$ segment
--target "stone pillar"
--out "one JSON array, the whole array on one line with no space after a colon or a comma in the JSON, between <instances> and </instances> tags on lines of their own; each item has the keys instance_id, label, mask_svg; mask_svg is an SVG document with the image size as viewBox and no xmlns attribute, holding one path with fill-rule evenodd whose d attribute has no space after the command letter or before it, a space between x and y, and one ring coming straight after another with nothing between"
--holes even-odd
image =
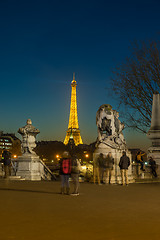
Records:
<instances>
[{"instance_id":1,"label":"stone pillar","mask_svg":"<svg viewBox=\"0 0 160 240\"><path fill-rule=\"evenodd\" d=\"M148 132L147 135L147 136L152 142L152 146L149 147L148 152L148 159L151 155L158 165L158 175L160 175L160 95L159 93L155 93L156 94L153 94L152 112L151 123L151 127Z\"/></svg>"}]
</instances>

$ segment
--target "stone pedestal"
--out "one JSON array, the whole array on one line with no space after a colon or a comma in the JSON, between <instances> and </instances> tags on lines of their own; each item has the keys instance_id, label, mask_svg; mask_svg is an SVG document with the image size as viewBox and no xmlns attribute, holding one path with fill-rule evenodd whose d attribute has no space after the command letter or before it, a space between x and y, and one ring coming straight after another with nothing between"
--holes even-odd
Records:
<instances>
[{"instance_id":1,"label":"stone pedestal","mask_svg":"<svg viewBox=\"0 0 160 240\"><path fill-rule=\"evenodd\" d=\"M52 173L50 171L45 165L39 158L34 151L35 146L36 148L36 144L35 140L36 136L40 131L33 126L32 123L31 119L28 119L25 126L21 128L19 128L18 133L20 133L22 136L22 156L19 157L17 161L18 167L17 165L17 170L16 175L21 177L25 179L26 180L41 180L42 178L44 179L51 180Z\"/></svg>"},{"instance_id":2,"label":"stone pedestal","mask_svg":"<svg viewBox=\"0 0 160 240\"><path fill-rule=\"evenodd\" d=\"M153 93L152 113L151 122L151 127L148 132L147 135L148 138L152 141L152 145L148 150L148 158L151 157L155 160L158 166L157 173L159 177L160 175L160 95L159 93L155 93L154 95Z\"/></svg>"},{"instance_id":3,"label":"stone pedestal","mask_svg":"<svg viewBox=\"0 0 160 240\"><path fill-rule=\"evenodd\" d=\"M19 176L20 176L26 180L41 180L42 170L41 162L38 156L30 154L23 154L23 155L19 157L17 161L18 163L18 169L16 175Z\"/></svg>"},{"instance_id":4,"label":"stone pedestal","mask_svg":"<svg viewBox=\"0 0 160 240\"><path fill-rule=\"evenodd\" d=\"M119 113L115 110L113 110L111 105L107 104L102 104L99 108L96 115L96 122L98 130L98 136L96 146L97 146L93 156L94 165L96 165L96 160L99 156L101 152L105 158L108 154L110 151L114 160L114 164L112 173L112 177L110 183L115 183L120 184L122 180L121 179L121 172L119 166L119 162L122 155L122 152L125 151L131 162L131 154L127 149L126 142L123 133L124 125L119 119ZM128 170L128 179L129 183L134 182L134 180L132 172L132 162Z\"/></svg>"},{"instance_id":5,"label":"stone pedestal","mask_svg":"<svg viewBox=\"0 0 160 240\"><path fill-rule=\"evenodd\" d=\"M114 165L112 174L111 183L112 184L121 184L121 174L120 170L119 165L120 158L122 155L123 150L115 149L112 148L102 143L97 147L93 155L93 161L95 161L96 157L97 159L100 153L101 153L106 157L110 151L114 159ZM132 168L132 162L128 169L128 179L129 183L131 183L135 182L134 177L133 179ZM131 161L131 155L130 151L126 151L127 156L130 158L130 163Z\"/></svg>"}]
</instances>

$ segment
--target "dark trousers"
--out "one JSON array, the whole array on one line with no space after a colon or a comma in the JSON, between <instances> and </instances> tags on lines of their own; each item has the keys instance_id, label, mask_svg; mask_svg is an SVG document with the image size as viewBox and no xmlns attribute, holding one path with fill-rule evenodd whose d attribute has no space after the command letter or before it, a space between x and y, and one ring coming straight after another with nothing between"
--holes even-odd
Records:
<instances>
[{"instance_id":1,"label":"dark trousers","mask_svg":"<svg viewBox=\"0 0 160 240\"><path fill-rule=\"evenodd\" d=\"M151 171L154 177L156 178L157 177L157 173L155 168L151 168Z\"/></svg>"},{"instance_id":2,"label":"dark trousers","mask_svg":"<svg viewBox=\"0 0 160 240\"><path fill-rule=\"evenodd\" d=\"M141 168L139 169L144 170L144 162L143 161L139 161L139 162L141 166Z\"/></svg>"},{"instance_id":3,"label":"dark trousers","mask_svg":"<svg viewBox=\"0 0 160 240\"><path fill-rule=\"evenodd\" d=\"M9 178L7 177L11 176L11 166L9 165L4 165L5 178Z\"/></svg>"},{"instance_id":4,"label":"dark trousers","mask_svg":"<svg viewBox=\"0 0 160 240\"><path fill-rule=\"evenodd\" d=\"M103 168L99 168L100 174L100 182L103 183L104 181L104 177L105 169Z\"/></svg>"},{"instance_id":5,"label":"dark trousers","mask_svg":"<svg viewBox=\"0 0 160 240\"><path fill-rule=\"evenodd\" d=\"M61 187L64 188L64 187L69 188L69 175L61 175Z\"/></svg>"}]
</instances>

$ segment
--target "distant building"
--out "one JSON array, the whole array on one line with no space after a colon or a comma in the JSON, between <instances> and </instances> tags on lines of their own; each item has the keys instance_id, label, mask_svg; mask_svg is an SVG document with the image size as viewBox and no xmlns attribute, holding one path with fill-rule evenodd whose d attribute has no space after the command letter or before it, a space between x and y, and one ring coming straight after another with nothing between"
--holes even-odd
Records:
<instances>
[{"instance_id":1,"label":"distant building","mask_svg":"<svg viewBox=\"0 0 160 240\"><path fill-rule=\"evenodd\" d=\"M12 154L17 155L21 155L21 143L20 139L17 138L14 133L3 133L3 131L0 131L0 153L2 153L3 149L9 150Z\"/></svg>"}]
</instances>

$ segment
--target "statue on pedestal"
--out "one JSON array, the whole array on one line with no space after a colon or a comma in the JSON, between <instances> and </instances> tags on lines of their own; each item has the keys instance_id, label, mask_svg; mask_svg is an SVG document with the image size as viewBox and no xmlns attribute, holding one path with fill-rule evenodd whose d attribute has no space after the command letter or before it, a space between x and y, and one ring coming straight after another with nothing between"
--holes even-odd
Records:
<instances>
[{"instance_id":1,"label":"statue on pedestal","mask_svg":"<svg viewBox=\"0 0 160 240\"><path fill-rule=\"evenodd\" d=\"M96 117L96 122L98 129L98 134L95 151L94 150L93 157L93 162L95 163L99 157L103 154L104 158L107 158L108 154L111 154L114 160L114 164L112 172L112 178L110 183L121 183L121 174L119 166L119 162L123 152L126 152L130 159L131 159L131 155L130 151L128 151L123 133L124 125L119 119L119 113L115 110L113 110L111 105L107 104L105 104L100 106L97 112ZM130 182L134 182L133 176L132 174L132 170L131 166L128 170L129 183ZM100 180L103 181L103 179Z\"/></svg>"},{"instance_id":2,"label":"statue on pedestal","mask_svg":"<svg viewBox=\"0 0 160 240\"><path fill-rule=\"evenodd\" d=\"M36 135L41 132L33 126L32 123L31 119L28 119L26 123L28 124L21 128L19 128L18 133L22 135L22 154L31 154L36 155L36 154L33 150L36 146L35 139L36 141Z\"/></svg>"},{"instance_id":3,"label":"statue on pedestal","mask_svg":"<svg viewBox=\"0 0 160 240\"><path fill-rule=\"evenodd\" d=\"M34 149L36 146L36 135L41 132L33 126L32 123L31 119L27 119L27 124L23 127L18 129L18 133L22 135L22 146L21 144L22 150L22 156L19 156L17 160L18 168L16 174L17 176L22 178L26 180L34 180L38 181L42 179L46 180L56 179L55 177L50 170L39 157L34 151Z\"/></svg>"},{"instance_id":4,"label":"statue on pedestal","mask_svg":"<svg viewBox=\"0 0 160 240\"><path fill-rule=\"evenodd\" d=\"M115 149L126 149L126 143L122 130L124 129L124 125L119 119L119 114L116 110L112 110L112 106L108 104L105 104L101 106L97 112L96 117L96 122L98 129L98 133L97 146L101 143L102 143L111 147Z\"/></svg>"}]
</instances>

